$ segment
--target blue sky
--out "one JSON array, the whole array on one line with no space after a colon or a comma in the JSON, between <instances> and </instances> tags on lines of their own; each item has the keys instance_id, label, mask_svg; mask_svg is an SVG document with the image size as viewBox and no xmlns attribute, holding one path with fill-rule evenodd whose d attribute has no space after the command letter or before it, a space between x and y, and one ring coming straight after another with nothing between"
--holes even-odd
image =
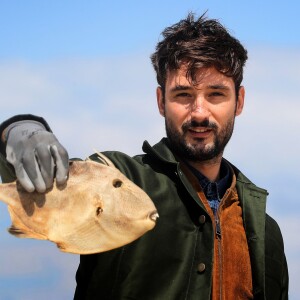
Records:
<instances>
[{"instance_id":1,"label":"blue sky","mask_svg":"<svg viewBox=\"0 0 300 300\"><path fill-rule=\"evenodd\" d=\"M119 55L143 50L148 51L152 49L162 28L181 18L189 11L194 11L201 14L207 10L210 17L217 18L223 21L238 36L248 44L266 44L280 47L284 45L299 46L299 31L298 11L299 5L296 1L202 1L131 1L112 1L108 4L102 1L56 1L6 1L2 0L0 4L1 27L0 34L5 41L0 50L2 58L21 59L26 58L34 61L52 59L50 58L77 56Z\"/></svg>"},{"instance_id":2,"label":"blue sky","mask_svg":"<svg viewBox=\"0 0 300 300\"><path fill-rule=\"evenodd\" d=\"M1 104L0 121L19 113L34 113L45 117L59 139L73 156L85 157L95 150L119 150L132 154L141 153L141 144L145 138L152 144L164 136L164 122L157 112L155 96L156 81L149 58L164 28L185 17L190 10L199 15L206 11L209 17L219 19L249 50L249 59L245 71L246 104L243 114L237 118L234 135L224 154L258 185L269 190L268 211L279 223L283 233L290 272L290 299L300 299L300 240L298 233L300 229L300 205L297 187L300 181L299 169L300 135L299 101L300 71L300 22L299 18L300 4L296 1L224 1L220 0L150 1L35 1L31 0L21 1L0 0L0 98ZM6 230L10 223L4 203L0 205L0 299L46 299L72 299L75 283L74 277L79 257L61 253L50 242L17 239L9 235Z\"/></svg>"}]
</instances>

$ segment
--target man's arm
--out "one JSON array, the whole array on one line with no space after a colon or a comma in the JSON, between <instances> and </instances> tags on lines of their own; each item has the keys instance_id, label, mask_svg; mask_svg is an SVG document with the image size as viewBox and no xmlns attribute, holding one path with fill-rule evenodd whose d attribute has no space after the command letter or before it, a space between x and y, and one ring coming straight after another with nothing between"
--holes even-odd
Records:
<instances>
[{"instance_id":1,"label":"man's arm","mask_svg":"<svg viewBox=\"0 0 300 300\"><path fill-rule=\"evenodd\" d=\"M80 255L80 263L76 273L76 288L74 296L74 300L89 299L93 299L97 298L102 299L119 299L120 297L116 295L121 291L115 290L117 282L119 279L119 268L120 260L124 252L124 247L96 254L88 255ZM101 291L101 294L98 293Z\"/></svg>"},{"instance_id":2,"label":"man's arm","mask_svg":"<svg viewBox=\"0 0 300 300\"><path fill-rule=\"evenodd\" d=\"M3 182L11 181L17 178L23 187L29 192L35 191L44 192L48 188L52 187L54 178L56 178L57 185L66 183L68 172L68 154L64 147L60 144L47 123L43 118L31 115L18 115L7 120L0 125L0 172Z\"/></svg>"}]
</instances>

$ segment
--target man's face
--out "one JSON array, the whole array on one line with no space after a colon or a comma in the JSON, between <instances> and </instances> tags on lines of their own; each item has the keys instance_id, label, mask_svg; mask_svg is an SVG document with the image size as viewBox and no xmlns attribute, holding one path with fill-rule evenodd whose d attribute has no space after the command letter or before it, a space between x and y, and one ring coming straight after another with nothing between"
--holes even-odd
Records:
<instances>
[{"instance_id":1,"label":"man's face","mask_svg":"<svg viewBox=\"0 0 300 300\"><path fill-rule=\"evenodd\" d=\"M171 147L183 158L189 161L200 162L221 158L224 149L232 134L234 125L235 116L239 115L242 111L244 102L244 89L242 86L238 93L238 99L236 99L236 93L233 79L224 75L213 68L202 69L198 71L196 78L197 84L192 84L186 77L186 69L184 66L178 70L168 72L165 88L165 96L160 88L157 89L157 96L159 111L165 118L166 131Z\"/></svg>"}]
</instances>

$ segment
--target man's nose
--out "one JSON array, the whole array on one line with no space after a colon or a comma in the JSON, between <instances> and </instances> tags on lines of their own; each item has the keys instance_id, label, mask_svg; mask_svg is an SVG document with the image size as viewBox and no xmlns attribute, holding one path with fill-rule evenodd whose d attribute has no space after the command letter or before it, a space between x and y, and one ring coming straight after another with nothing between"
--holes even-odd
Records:
<instances>
[{"instance_id":1,"label":"man's nose","mask_svg":"<svg viewBox=\"0 0 300 300\"><path fill-rule=\"evenodd\" d=\"M210 116L210 112L207 106L206 100L201 97L197 97L193 103L191 103L191 113L192 117L204 119L208 118Z\"/></svg>"}]
</instances>

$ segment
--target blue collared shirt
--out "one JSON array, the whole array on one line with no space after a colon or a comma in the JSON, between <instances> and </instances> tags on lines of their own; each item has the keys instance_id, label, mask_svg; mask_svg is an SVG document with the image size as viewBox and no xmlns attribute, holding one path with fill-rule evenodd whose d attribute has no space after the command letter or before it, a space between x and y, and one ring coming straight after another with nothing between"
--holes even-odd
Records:
<instances>
[{"instance_id":1,"label":"blue collared shirt","mask_svg":"<svg viewBox=\"0 0 300 300\"><path fill-rule=\"evenodd\" d=\"M209 181L203 174L191 166L189 165L192 171L199 181L201 187L209 203L209 204L213 211L214 215L216 215L221 200L225 194L226 190L230 187L232 181L231 170L227 163L223 160L221 164L220 171L220 178L218 181L214 182Z\"/></svg>"}]
</instances>

